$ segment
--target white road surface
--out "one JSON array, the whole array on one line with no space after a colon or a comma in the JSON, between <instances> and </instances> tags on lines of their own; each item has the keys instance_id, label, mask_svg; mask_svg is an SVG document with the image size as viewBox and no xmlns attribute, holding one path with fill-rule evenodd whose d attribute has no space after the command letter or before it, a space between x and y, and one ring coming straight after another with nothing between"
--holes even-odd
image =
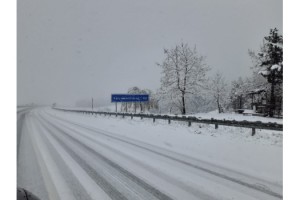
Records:
<instances>
[{"instance_id":1,"label":"white road surface","mask_svg":"<svg viewBox=\"0 0 300 200\"><path fill-rule=\"evenodd\" d=\"M76 118L75 114L66 114L61 111L56 111L49 108L18 109L18 138L17 142L18 160L17 185L28 190L43 200L51 199L58 199L69 200L82 199L86 200L91 199L97 200L102 199L126 199L130 200L139 199L162 199L169 200L173 199L186 200L201 199L205 200L228 199L261 199L265 200L272 199L282 199L282 182L277 181L276 177L261 176L260 172L252 174L240 171L238 166L232 169L191 156L180 150L173 151L169 148L164 148L146 140L148 139L128 137L113 130L109 131L96 125L79 120L89 116L79 116L82 118ZM104 117L99 116L96 120L100 122ZM278 163L281 164L281 155L278 155ZM205 150L194 154L206 154ZM119 127L118 120L112 125ZM138 126L140 132L145 131ZM267 173L269 169L261 169ZM280 166L278 172L282 172ZM282 175L278 174L279 180ZM265 162L269 159L264 158Z\"/></svg>"}]
</instances>

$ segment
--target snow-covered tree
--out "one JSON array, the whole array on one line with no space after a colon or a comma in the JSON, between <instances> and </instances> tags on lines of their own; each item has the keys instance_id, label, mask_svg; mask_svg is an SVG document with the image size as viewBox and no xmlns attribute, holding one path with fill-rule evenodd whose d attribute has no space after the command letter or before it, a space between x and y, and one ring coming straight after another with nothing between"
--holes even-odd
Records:
<instances>
[{"instance_id":1,"label":"snow-covered tree","mask_svg":"<svg viewBox=\"0 0 300 200\"><path fill-rule=\"evenodd\" d=\"M204 82L206 81L206 74L209 69L209 67L205 64L203 56L198 56L197 53L196 48L192 49L187 44L181 43L180 45L176 45L175 48L167 49L164 50L165 57L164 61L160 64L157 65L163 68L162 72L163 76L161 80L161 89L160 93L167 96L163 99L168 99L173 108L174 107L180 110L181 114L186 114L186 108L187 98L192 95L199 95Z\"/></svg>"},{"instance_id":2,"label":"snow-covered tree","mask_svg":"<svg viewBox=\"0 0 300 200\"><path fill-rule=\"evenodd\" d=\"M273 116L276 103L275 91L279 89L275 87L277 86L282 87L283 75L283 36L278 33L278 29L275 28L270 30L269 36L264 37L263 45L261 48L260 52L256 53L252 51L248 52L252 58L255 65L258 69L258 73L267 79L271 86L270 90L270 103L269 116Z\"/></svg>"},{"instance_id":3,"label":"snow-covered tree","mask_svg":"<svg viewBox=\"0 0 300 200\"><path fill-rule=\"evenodd\" d=\"M148 89L144 89L146 95L147 93L149 96L149 101L144 103L143 106L144 104L144 110L146 110L147 108L148 111L153 110L157 110L158 108L158 98L157 94L155 94L152 90Z\"/></svg>"},{"instance_id":4,"label":"snow-covered tree","mask_svg":"<svg viewBox=\"0 0 300 200\"><path fill-rule=\"evenodd\" d=\"M238 80L236 80L232 81L231 86L230 99L233 109L240 109L244 108L244 105L246 101L247 86L246 82L243 78L239 77Z\"/></svg>"},{"instance_id":5,"label":"snow-covered tree","mask_svg":"<svg viewBox=\"0 0 300 200\"><path fill-rule=\"evenodd\" d=\"M208 94L210 95L218 109L219 114L220 113L224 112L224 108L226 104L228 101L228 95L227 84L224 77L223 76L220 72L217 72L209 82L208 87Z\"/></svg>"},{"instance_id":6,"label":"snow-covered tree","mask_svg":"<svg viewBox=\"0 0 300 200\"><path fill-rule=\"evenodd\" d=\"M135 86L136 87L133 87L128 89L128 94L141 94L141 89ZM124 105L129 107L127 108L131 108L134 107L134 111L136 114L137 106L137 102L129 102Z\"/></svg>"},{"instance_id":7,"label":"snow-covered tree","mask_svg":"<svg viewBox=\"0 0 300 200\"><path fill-rule=\"evenodd\" d=\"M122 105L121 109L124 111L132 110L136 113L138 107L141 113L147 110L150 111L151 109L153 110L158 109L158 102L157 95L153 93L150 89L139 89L141 88L134 86L136 87L133 87L129 88L127 93L130 94L148 94L149 96L149 101L147 102L130 102L122 103Z\"/></svg>"}]
</instances>

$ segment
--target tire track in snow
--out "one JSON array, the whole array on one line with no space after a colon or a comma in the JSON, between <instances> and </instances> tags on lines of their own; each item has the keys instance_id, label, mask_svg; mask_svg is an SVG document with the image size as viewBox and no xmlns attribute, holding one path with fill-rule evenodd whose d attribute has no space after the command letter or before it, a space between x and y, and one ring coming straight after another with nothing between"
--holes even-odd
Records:
<instances>
[{"instance_id":1,"label":"tire track in snow","mask_svg":"<svg viewBox=\"0 0 300 200\"><path fill-rule=\"evenodd\" d=\"M216 172L207 168L202 167L185 161L166 154L157 151L140 145L120 138L115 136L113 136L107 132L107 131L94 128L81 124L69 121L69 120L62 119L60 118L47 113L49 117L50 116L66 123L72 124L81 128L84 128L97 133L100 134L104 135L115 140L117 140L131 145L148 151L161 156L172 160L183 164L194 168L205 172L218 177L235 183L246 187L266 194L281 199L283 198L282 194L277 193L273 191L259 186L255 184L248 183L244 181L226 175L218 172Z\"/></svg>"},{"instance_id":2,"label":"tire track in snow","mask_svg":"<svg viewBox=\"0 0 300 200\"><path fill-rule=\"evenodd\" d=\"M96 145L101 146L101 147L122 157L129 161L129 162L134 163L138 166L153 174L158 177L163 179L175 186L181 189L182 189L189 194L199 199L199 197L204 200L215 200L219 198L212 197L210 194L198 190L193 187L189 187L185 185L185 183L180 180L176 179L175 180L173 176L170 176L152 167L147 165L140 161L128 156L121 151L117 150L106 144L101 142L98 140L93 139L93 136L88 136L79 131L74 129L67 126L63 123L59 122L54 124L60 124L59 128L64 127L64 129L69 131L76 135L80 136L80 138L77 137L78 140L82 141L81 137L89 141L94 143ZM97 151L100 152L99 148Z\"/></svg>"},{"instance_id":3,"label":"tire track in snow","mask_svg":"<svg viewBox=\"0 0 300 200\"><path fill-rule=\"evenodd\" d=\"M157 189L153 187L141 179L137 177L130 172L110 160L104 156L100 154L93 149L82 143L72 136L68 134L64 133L64 134L68 139L87 150L88 151L93 154L113 168L117 170L119 172L124 176L129 179L133 182L138 185L158 199L163 200L172 200L172 198L163 193ZM80 164L82 168L86 170L93 179L95 178L95 180L104 191L113 199L127 199L123 195L113 188L113 186L102 177L91 167L81 158L77 155L55 135L53 133L48 127L47 130L50 134L58 141L73 158L75 160ZM51 124L56 130L62 133L63 133L63 130L61 130L56 126L53 124ZM119 195L116 195L116 193L119 193ZM46 123L49 124L49 122Z\"/></svg>"},{"instance_id":4,"label":"tire track in snow","mask_svg":"<svg viewBox=\"0 0 300 200\"><path fill-rule=\"evenodd\" d=\"M54 161L52 156L44 143L44 142L40 136L39 132L37 132L33 122L32 120L32 116L29 117L31 118L26 121L30 127L31 132L32 131L29 135L30 139L32 140L32 144L34 148L36 154L38 158L38 162L42 171L42 174L44 178L46 187L49 195L49 199L62 199L71 200L75 199L72 192L67 185L64 179L62 178L61 173Z\"/></svg>"},{"instance_id":5,"label":"tire track in snow","mask_svg":"<svg viewBox=\"0 0 300 200\"><path fill-rule=\"evenodd\" d=\"M63 172L61 174L66 183L70 188L76 198L76 199L89 200L93 200L87 192L79 181L68 167L65 160L63 158L61 153L57 147L52 144L50 139L49 138L49 133L45 131L43 126L41 123L37 123L34 125L38 126L39 133L41 133L40 136L42 137L45 142L46 147L47 147L53 156L53 158L58 168L62 170ZM66 169L67 169L69 170L65 170Z\"/></svg>"},{"instance_id":6,"label":"tire track in snow","mask_svg":"<svg viewBox=\"0 0 300 200\"><path fill-rule=\"evenodd\" d=\"M43 123L44 127L47 131L61 146L79 165L95 182L99 186L100 186L107 195L113 200L122 200L122 199L126 200L127 198L124 196L109 183L105 178L100 175L91 167L70 148L57 137L49 128L44 125L44 122L40 122Z\"/></svg>"},{"instance_id":7,"label":"tire track in snow","mask_svg":"<svg viewBox=\"0 0 300 200\"><path fill-rule=\"evenodd\" d=\"M92 199L96 200L101 199L106 200L110 199L104 191L99 187L98 186L84 170L79 166L77 162L73 160L71 156L52 138L49 132L45 131L45 128L39 135L44 135L47 142L51 143L51 144L57 153L59 153L63 161L67 166L67 170L68 170L74 175L71 175L81 182L85 183L80 185L84 188L86 194ZM64 169L59 168L60 170L56 172L59 173L63 173L62 178L65 174L61 171L64 171ZM43 168L48 169L52 169L53 167L47 165ZM60 198L49 198L52 199L66 199L64 195ZM71 200L81 198L78 196L73 196L75 197ZM60 187L57 189L63 190L65 189ZM54 156L52 151L50 155ZM65 185L68 187L71 185ZM51 183L53 182L49 181L47 181ZM55 166L58 167L60 166ZM86 199L88 198L83 198Z\"/></svg>"},{"instance_id":8,"label":"tire track in snow","mask_svg":"<svg viewBox=\"0 0 300 200\"><path fill-rule=\"evenodd\" d=\"M22 134L23 126L25 118L25 116L30 109L23 109L25 110L17 111L17 159L19 155L20 143Z\"/></svg>"}]
</instances>

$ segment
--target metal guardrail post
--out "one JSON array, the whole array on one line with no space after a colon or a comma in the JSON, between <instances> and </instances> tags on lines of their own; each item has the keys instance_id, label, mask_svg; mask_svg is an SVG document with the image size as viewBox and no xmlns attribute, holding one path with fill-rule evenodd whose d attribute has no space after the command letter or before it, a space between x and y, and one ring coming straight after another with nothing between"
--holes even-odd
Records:
<instances>
[{"instance_id":1,"label":"metal guardrail post","mask_svg":"<svg viewBox=\"0 0 300 200\"><path fill-rule=\"evenodd\" d=\"M252 128L252 135L250 136L254 136L256 132L255 133L255 128Z\"/></svg>"}]
</instances>

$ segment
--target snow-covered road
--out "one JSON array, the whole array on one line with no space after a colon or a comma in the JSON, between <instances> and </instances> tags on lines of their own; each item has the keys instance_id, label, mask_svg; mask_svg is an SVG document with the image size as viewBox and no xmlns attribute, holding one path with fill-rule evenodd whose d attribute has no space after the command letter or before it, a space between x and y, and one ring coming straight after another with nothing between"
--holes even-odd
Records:
<instances>
[{"instance_id":1,"label":"snow-covered road","mask_svg":"<svg viewBox=\"0 0 300 200\"><path fill-rule=\"evenodd\" d=\"M134 129L130 130L127 125L126 119L109 119L102 117L66 113L48 108L37 108L30 110L26 109L18 112L18 138L17 142L18 156L18 169L17 180L18 186L27 189L42 199L61 199L65 200L72 199L163 199L201 199L205 200L212 199L282 199L282 167L277 165L282 165L282 147L267 145L254 144L254 149L244 150L240 149L240 152L232 152L232 157L228 157L228 163L220 164L216 161L219 155L213 155L214 151L197 151L195 137L201 139L201 135L182 134L178 136L172 129L161 126L133 124ZM229 145L223 151L233 151L241 147L237 144L220 140L220 152L225 145ZM220 139L212 137L202 138L202 142L215 144ZM157 137L157 129L169 135L170 140ZM247 158L235 158L242 154ZM262 169L255 173L250 169ZM251 154L262 154L256 158ZM193 149L193 153L189 154L189 149ZM190 140L190 147L185 141ZM186 145L179 146L180 141ZM178 143L171 141L175 138Z\"/></svg>"}]
</instances>

